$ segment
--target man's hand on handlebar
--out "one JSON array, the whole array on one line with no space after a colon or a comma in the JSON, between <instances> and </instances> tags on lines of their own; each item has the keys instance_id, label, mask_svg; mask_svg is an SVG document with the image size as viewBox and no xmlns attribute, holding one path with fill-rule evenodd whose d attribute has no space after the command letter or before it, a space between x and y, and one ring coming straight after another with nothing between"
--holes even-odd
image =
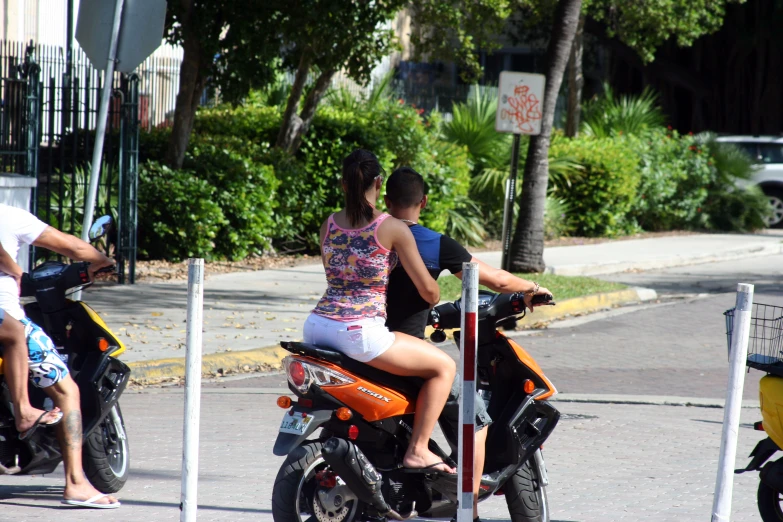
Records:
<instances>
[{"instance_id":1,"label":"man's hand on handlebar","mask_svg":"<svg viewBox=\"0 0 783 522\"><path fill-rule=\"evenodd\" d=\"M90 279L90 281L94 281L96 273L103 273L110 272L114 271L115 266L114 261L107 257L104 262L100 263L96 262L91 263L88 268L88 272Z\"/></svg>"},{"instance_id":2,"label":"man's hand on handlebar","mask_svg":"<svg viewBox=\"0 0 783 522\"><path fill-rule=\"evenodd\" d=\"M542 296L546 295L553 296L552 292L547 289L543 287L539 287L537 292L533 294L524 294L524 302L526 306L532 314L534 311L534 306L541 306L544 304L533 304L533 300L534 296Z\"/></svg>"}]
</instances>

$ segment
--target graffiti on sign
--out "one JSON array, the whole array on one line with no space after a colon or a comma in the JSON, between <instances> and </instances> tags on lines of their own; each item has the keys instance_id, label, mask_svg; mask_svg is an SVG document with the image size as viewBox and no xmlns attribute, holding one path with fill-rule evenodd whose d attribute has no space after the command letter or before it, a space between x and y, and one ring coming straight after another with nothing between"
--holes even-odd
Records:
<instances>
[{"instance_id":1,"label":"graffiti on sign","mask_svg":"<svg viewBox=\"0 0 783 522\"><path fill-rule=\"evenodd\" d=\"M536 74L516 73L504 71L501 75L499 89L498 111L496 119L496 129L500 132L508 132L518 134L540 134L542 114L542 104L544 85L544 76Z\"/></svg>"}]
</instances>

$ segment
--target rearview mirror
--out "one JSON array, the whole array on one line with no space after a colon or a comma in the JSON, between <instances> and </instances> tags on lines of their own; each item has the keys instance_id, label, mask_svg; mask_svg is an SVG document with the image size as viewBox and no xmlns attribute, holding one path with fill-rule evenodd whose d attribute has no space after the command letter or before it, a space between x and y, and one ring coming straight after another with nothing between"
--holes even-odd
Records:
<instances>
[{"instance_id":1,"label":"rearview mirror","mask_svg":"<svg viewBox=\"0 0 783 522\"><path fill-rule=\"evenodd\" d=\"M108 233L111 228L112 224L112 219L110 215L105 215L96 219L91 227L89 231L89 237L90 241L95 241L103 237Z\"/></svg>"}]
</instances>

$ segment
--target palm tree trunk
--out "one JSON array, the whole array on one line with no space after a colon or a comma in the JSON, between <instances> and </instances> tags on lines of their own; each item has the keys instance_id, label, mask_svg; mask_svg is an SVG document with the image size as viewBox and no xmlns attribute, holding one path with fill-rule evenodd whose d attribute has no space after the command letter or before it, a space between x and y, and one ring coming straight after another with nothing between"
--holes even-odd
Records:
<instances>
[{"instance_id":1,"label":"palm tree trunk","mask_svg":"<svg viewBox=\"0 0 783 522\"><path fill-rule=\"evenodd\" d=\"M557 7L547 52L547 70L541 129L540 135L531 137L526 158L519 218L511 248L511 267L513 271L532 272L541 272L546 268L543 258L544 236L544 214L548 181L548 154L557 98L579 21L582 0L559 0Z\"/></svg>"},{"instance_id":2,"label":"palm tree trunk","mask_svg":"<svg viewBox=\"0 0 783 522\"><path fill-rule=\"evenodd\" d=\"M580 17L570 55L568 66L568 93L567 116L565 135L569 137L576 137L578 133L580 124L582 91L584 83L583 68L583 30L585 18L584 13Z\"/></svg>"}]
</instances>

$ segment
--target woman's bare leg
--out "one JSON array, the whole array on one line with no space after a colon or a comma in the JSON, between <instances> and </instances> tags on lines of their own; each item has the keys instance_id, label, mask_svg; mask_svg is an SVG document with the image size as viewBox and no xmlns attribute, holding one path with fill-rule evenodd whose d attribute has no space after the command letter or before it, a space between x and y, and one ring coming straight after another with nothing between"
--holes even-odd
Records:
<instances>
[{"instance_id":1,"label":"woman's bare leg","mask_svg":"<svg viewBox=\"0 0 783 522\"><path fill-rule=\"evenodd\" d=\"M404 466L412 468L423 468L439 461L438 457L429 450L428 443L435 425L446 403L456 371L456 366L453 360L443 352L422 340L395 331L395 341L387 351L366 364L395 375L420 377L426 380L421 388L417 399L410 444L403 461ZM435 468L444 471L454 471L445 463Z\"/></svg>"},{"instance_id":2,"label":"woman's bare leg","mask_svg":"<svg viewBox=\"0 0 783 522\"><path fill-rule=\"evenodd\" d=\"M29 369L28 362L28 351L25 337L24 326L16 319L5 313L3 320L0 324L0 343L3 347L4 371L14 407L14 412L16 427L20 433L30 429L45 411L33 407L29 403L28 386ZM48 417L44 417L41 422L45 423L55 421L58 414L54 410Z\"/></svg>"},{"instance_id":3,"label":"woman's bare leg","mask_svg":"<svg viewBox=\"0 0 783 522\"><path fill-rule=\"evenodd\" d=\"M484 467L486 448L485 449L487 434L488 436L488 428L485 426L475 434L474 459L474 488L473 486L474 493L473 516L474 519L478 517L478 510L477 508L479 496L479 490Z\"/></svg>"}]
</instances>

